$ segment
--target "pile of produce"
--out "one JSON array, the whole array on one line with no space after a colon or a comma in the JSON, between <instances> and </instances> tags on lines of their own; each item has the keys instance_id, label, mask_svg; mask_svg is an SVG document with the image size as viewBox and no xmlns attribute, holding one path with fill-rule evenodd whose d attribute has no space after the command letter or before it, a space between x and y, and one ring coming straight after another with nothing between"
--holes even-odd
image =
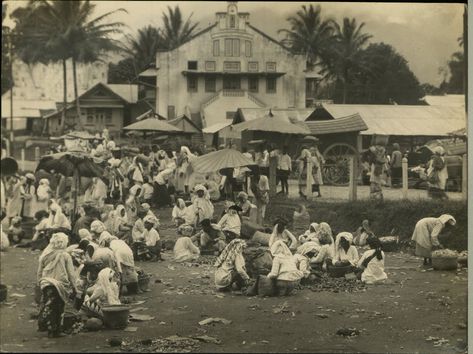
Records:
<instances>
[{"instance_id":1,"label":"pile of produce","mask_svg":"<svg viewBox=\"0 0 473 354\"><path fill-rule=\"evenodd\" d=\"M196 260L192 262L194 263L208 265L213 266L217 258L217 256L213 255L200 255L200 257Z\"/></svg>"},{"instance_id":2,"label":"pile of produce","mask_svg":"<svg viewBox=\"0 0 473 354\"><path fill-rule=\"evenodd\" d=\"M458 257L458 253L456 251L448 249L440 249L442 250L437 250L432 252L432 257L435 258L456 258Z\"/></svg>"},{"instance_id":3,"label":"pile of produce","mask_svg":"<svg viewBox=\"0 0 473 354\"><path fill-rule=\"evenodd\" d=\"M188 337L171 336L166 338L161 338L142 340L135 340L124 338L121 344L121 351L128 352L153 353L185 353L196 352L199 348L199 341Z\"/></svg>"},{"instance_id":4,"label":"pile of produce","mask_svg":"<svg viewBox=\"0 0 473 354\"><path fill-rule=\"evenodd\" d=\"M343 292L351 293L365 291L367 286L362 282L357 279L347 279L344 277L336 278L330 277L328 274L324 273L315 279L311 284L304 285L300 285L301 289L307 288L315 292L327 291L336 293Z\"/></svg>"}]
</instances>

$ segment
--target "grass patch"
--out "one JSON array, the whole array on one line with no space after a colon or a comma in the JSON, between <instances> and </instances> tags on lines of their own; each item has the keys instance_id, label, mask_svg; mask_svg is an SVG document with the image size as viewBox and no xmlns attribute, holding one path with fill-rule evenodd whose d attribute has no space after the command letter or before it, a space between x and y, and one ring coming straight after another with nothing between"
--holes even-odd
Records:
<instances>
[{"instance_id":1,"label":"grass patch","mask_svg":"<svg viewBox=\"0 0 473 354\"><path fill-rule=\"evenodd\" d=\"M467 201L435 201L431 200L413 201L394 201L374 202L366 200L351 202L329 202L317 201L308 203L307 208L309 212L311 221L318 222L327 222L332 228L334 234L343 231L354 232L361 224L362 220L368 219L376 236L389 236L392 230L395 229L393 236L399 236L401 240L410 239L416 224L421 219L427 217L438 217L442 214L450 214L455 217L457 223L451 232L442 234L439 239L445 247L461 251L467 249ZM292 213L294 209L302 201L286 200L285 204L282 200L270 204L266 213L272 216Z\"/></svg>"}]
</instances>

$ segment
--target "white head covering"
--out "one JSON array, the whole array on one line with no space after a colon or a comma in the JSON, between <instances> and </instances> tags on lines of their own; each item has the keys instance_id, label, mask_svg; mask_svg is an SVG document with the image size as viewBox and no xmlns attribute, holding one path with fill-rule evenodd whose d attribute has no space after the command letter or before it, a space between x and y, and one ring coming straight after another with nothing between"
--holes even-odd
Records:
<instances>
[{"instance_id":1,"label":"white head covering","mask_svg":"<svg viewBox=\"0 0 473 354\"><path fill-rule=\"evenodd\" d=\"M84 228L78 231L78 234L81 240L84 239L91 241L92 241L92 236L88 230Z\"/></svg>"},{"instance_id":2,"label":"white head covering","mask_svg":"<svg viewBox=\"0 0 473 354\"><path fill-rule=\"evenodd\" d=\"M115 142L113 141L109 141L106 146L108 150L111 150L115 148L116 146Z\"/></svg>"},{"instance_id":3,"label":"white head covering","mask_svg":"<svg viewBox=\"0 0 473 354\"><path fill-rule=\"evenodd\" d=\"M99 220L95 220L91 223L90 230L95 233L100 234L104 232L106 228L104 224Z\"/></svg>"},{"instance_id":4,"label":"white head covering","mask_svg":"<svg viewBox=\"0 0 473 354\"><path fill-rule=\"evenodd\" d=\"M148 215L144 217L143 222L146 223L150 223L155 225L158 221L153 215Z\"/></svg>"},{"instance_id":5,"label":"white head covering","mask_svg":"<svg viewBox=\"0 0 473 354\"><path fill-rule=\"evenodd\" d=\"M49 186L50 184L49 180L45 178L41 179L40 179L39 183L40 185L44 185Z\"/></svg>"},{"instance_id":6,"label":"white head covering","mask_svg":"<svg viewBox=\"0 0 473 354\"><path fill-rule=\"evenodd\" d=\"M116 239L118 238L112 235L107 231L106 230L101 233L99 238L98 243L101 247L104 247L106 243L114 239Z\"/></svg>"},{"instance_id":7,"label":"white head covering","mask_svg":"<svg viewBox=\"0 0 473 354\"><path fill-rule=\"evenodd\" d=\"M279 240L275 242L274 242L270 249L272 255L275 256L281 256L283 257L292 256L292 254L290 250L286 244L283 241Z\"/></svg>"},{"instance_id":8,"label":"white head covering","mask_svg":"<svg viewBox=\"0 0 473 354\"><path fill-rule=\"evenodd\" d=\"M311 223L309 229L310 233L316 232L318 228L319 224L314 222L315 223ZM313 230L313 231L311 230L312 228Z\"/></svg>"},{"instance_id":9,"label":"white head covering","mask_svg":"<svg viewBox=\"0 0 473 354\"><path fill-rule=\"evenodd\" d=\"M269 181L267 176L263 175L261 175L259 179L258 186L261 190L269 190Z\"/></svg>"},{"instance_id":10,"label":"white head covering","mask_svg":"<svg viewBox=\"0 0 473 354\"><path fill-rule=\"evenodd\" d=\"M353 240L353 236L351 233L347 232L340 232L336 237L336 242L335 248L337 249L339 248L340 240L343 238L348 241L350 245L352 244Z\"/></svg>"},{"instance_id":11,"label":"white head covering","mask_svg":"<svg viewBox=\"0 0 473 354\"><path fill-rule=\"evenodd\" d=\"M442 146L438 146L434 148L434 152L435 154L443 156L445 153L445 151L443 147Z\"/></svg>"},{"instance_id":12,"label":"white head covering","mask_svg":"<svg viewBox=\"0 0 473 354\"><path fill-rule=\"evenodd\" d=\"M97 282L96 281L97 286L101 288L106 295L106 302L110 305L115 305L120 304L119 295L119 289L117 284L111 281L114 274L113 270L107 267L103 269L98 273Z\"/></svg>"},{"instance_id":13,"label":"white head covering","mask_svg":"<svg viewBox=\"0 0 473 354\"><path fill-rule=\"evenodd\" d=\"M186 203L185 202L182 198L178 198L177 201L176 205L181 209L184 209L186 207Z\"/></svg>"},{"instance_id":14,"label":"white head covering","mask_svg":"<svg viewBox=\"0 0 473 354\"><path fill-rule=\"evenodd\" d=\"M455 225L456 223L456 221L454 217L448 214L443 214L438 218L444 225L450 221L452 221L452 225Z\"/></svg>"}]
</instances>

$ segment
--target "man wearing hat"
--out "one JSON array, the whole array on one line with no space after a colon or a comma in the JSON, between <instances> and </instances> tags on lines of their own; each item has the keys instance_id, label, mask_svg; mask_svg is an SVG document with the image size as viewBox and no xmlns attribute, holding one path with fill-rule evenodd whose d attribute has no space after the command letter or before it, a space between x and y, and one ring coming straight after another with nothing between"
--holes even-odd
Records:
<instances>
[{"instance_id":1,"label":"man wearing hat","mask_svg":"<svg viewBox=\"0 0 473 354\"><path fill-rule=\"evenodd\" d=\"M161 255L162 241L161 243L160 237L158 232L155 228L155 226L158 221L156 218L148 214L143 220L145 230L143 234L145 244L149 252L151 257L151 261L155 261L162 260Z\"/></svg>"},{"instance_id":2,"label":"man wearing hat","mask_svg":"<svg viewBox=\"0 0 473 354\"><path fill-rule=\"evenodd\" d=\"M228 242L236 238L240 238L241 228L241 219L238 213L242 211L240 207L236 205L231 205L228 209L227 213L223 216L217 225L222 230L225 235Z\"/></svg>"}]
</instances>

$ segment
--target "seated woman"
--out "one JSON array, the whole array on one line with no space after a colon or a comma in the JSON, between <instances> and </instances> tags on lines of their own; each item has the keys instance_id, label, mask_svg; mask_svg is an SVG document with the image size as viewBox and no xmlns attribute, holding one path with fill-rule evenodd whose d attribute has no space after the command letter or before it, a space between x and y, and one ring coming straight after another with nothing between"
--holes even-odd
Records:
<instances>
[{"instance_id":1,"label":"seated woman","mask_svg":"<svg viewBox=\"0 0 473 354\"><path fill-rule=\"evenodd\" d=\"M385 255L382 250L382 246L380 241L375 237L369 237L367 240L367 244L369 245L370 249L365 252L359 260L357 266L362 270L359 273L360 278L364 283L370 284L387 279L387 276L384 270L384 263Z\"/></svg>"},{"instance_id":2,"label":"seated woman","mask_svg":"<svg viewBox=\"0 0 473 354\"><path fill-rule=\"evenodd\" d=\"M80 229L78 233L79 236L81 240L86 240L91 241L93 240L92 235L87 229Z\"/></svg>"},{"instance_id":3,"label":"seated woman","mask_svg":"<svg viewBox=\"0 0 473 354\"><path fill-rule=\"evenodd\" d=\"M160 225L159 219L157 215L151 210L151 208L150 204L146 203L142 203L141 205L141 209L145 212L146 212L146 216L149 216L155 219L155 226L157 229Z\"/></svg>"},{"instance_id":4,"label":"seated woman","mask_svg":"<svg viewBox=\"0 0 473 354\"><path fill-rule=\"evenodd\" d=\"M35 219L38 223L37 224L34 228L35 231L33 235L32 242L36 241L45 236L46 231L48 227L48 223L49 213L45 210L40 210L35 213Z\"/></svg>"},{"instance_id":5,"label":"seated woman","mask_svg":"<svg viewBox=\"0 0 473 354\"><path fill-rule=\"evenodd\" d=\"M222 230L226 237L227 241L229 241L240 237L241 229L241 220L238 213L242 209L236 205L231 205L228 209L227 213L222 217L217 225Z\"/></svg>"},{"instance_id":6,"label":"seated woman","mask_svg":"<svg viewBox=\"0 0 473 354\"><path fill-rule=\"evenodd\" d=\"M298 269L303 273L303 277L301 278L301 282L307 282L311 274L310 259L317 253L313 251L310 251L306 253L298 253L294 254L294 256L296 263L297 269Z\"/></svg>"},{"instance_id":7,"label":"seated woman","mask_svg":"<svg viewBox=\"0 0 473 354\"><path fill-rule=\"evenodd\" d=\"M269 240L269 247L272 247L273 244L278 241L281 241L287 245L291 251L296 250L297 246L297 240L293 234L288 230L286 228L286 223L283 219L276 222L273 231Z\"/></svg>"},{"instance_id":8,"label":"seated woman","mask_svg":"<svg viewBox=\"0 0 473 354\"><path fill-rule=\"evenodd\" d=\"M217 224L213 224L209 219L204 219L201 223L202 230L191 238L193 242L198 241L201 250L205 249L213 251L218 254L226 247L225 235Z\"/></svg>"},{"instance_id":9,"label":"seated woman","mask_svg":"<svg viewBox=\"0 0 473 354\"><path fill-rule=\"evenodd\" d=\"M107 230L106 229L105 225L102 221L98 220L94 220L91 224L90 229L91 234L94 242L98 243L99 238L102 233Z\"/></svg>"},{"instance_id":10,"label":"seated woman","mask_svg":"<svg viewBox=\"0 0 473 354\"><path fill-rule=\"evenodd\" d=\"M297 268L296 260L287 246L283 241L279 240L274 243L271 247L271 252L273 256L273 263L271 272L266 276L271 279L274 279L275 291L275 296L286 296L290 294L294 288L298 285L300 280L305 274Z\"/></svg>"},{"instance_id":11,"label":"seated woman","mask_svg":"<svg viewBox=\"0 0 473 354\"><path fill-rule=\"evenodd\" d=\"M352 245L353 237L351 233L347 232L342 232L337 235L335 243L334 256L332 260L332 266L338 266L351 265L352 267L356 267L359 257L356 247Z\"/></svg>"},{"instance_id":12,"label":"seated woman","mask_svg":"<svg viewBox=\"0 0 473 354\"><path fill-rule=\"evenodd\" d=\"M312 241L313 242L319 243L319 239L317 236L317 232L319 224L317 223L311 223L309 229L303 234L298 237L300 243L303 244L306 242Z\"/></svg>"},{"instance_id":13,"label":"seated woman","mask_svg":"<svg viewBox=\"0 0 473 354\"><path fill-rule=\"evenodd\" d=\"M69 220L66 216L62 211L62 209L57 202L53 198L48 202L50 213L49 211L48 228L51 232L59 232L70 233L71 229L71 224Z\"/></svg>"},{"instance_id":14,"label":"seated woman","mask_svg":"<svg viewBox=\"0 0 473 354\"><path fill-rule=\"evenodd\" d=\"M176 242L174 248L174 260L177 262L183 262L195 260L199 258L200 252L199 248L194 245L190 237L180 237Z\"/></svg>"},{"instance_id":15,"label":"seated woman","mask_svg":"<svg viewBox=\"0 0 473 354\"><path fill-rule=\"evenodd\" d=\"M181 225L186 223L186 217L187 211L188 213L187 207L183 199L182 198L178 198L176 204L173 208L172 213L172 220L178 228Z\"/></svg>"},{"instance_id":16,"label":"seated woman","mask_svg":"<svg viewBox=\"0 0 473 354\"><path fill-rule=\"evenodd\" d=\"M22 242L22 240L25 236L25 232L22 227L21 225L22 219L20 216L16 216L12 218L9 228L7 229L7 233L9 240L10 244L13 245L20 246Z\"/></svg>"},{"instance_id":17,"label":"seated woman","mask_svg":"<svg viewBox=\"0 0 473 354\"><path fill-rule=\"evenodd\" d=\"M243 256L243 251L246 246L246 241L239 239L234 239L224 249L217 259L214 265L217 269L215 273L215 286L220 291L227 291L232 289L237 290L244 288L248 284L249 278L245 268L245 260Z\"/></svg>"},{"instance_id":18,"label":"seated woman","mask_svg":"<svg viewBox=\"0 0 473 354\"><path fill-rule=\"evenodd\" d=\"M129 223L128 216L126 212L126 208L123 205L119 204L114 211L112 211L110 216L109 223L107 227L108 231L120 238L129 238L133 225Z\"/></svg>"},{"instance_id":19,"label":"seated woman","mask_svg":"<svg viewBox=\"0 0 473 354\"><path fill-rule=\"evenodd\" d=\"M119 295L119 286L117 283L117 275L111 268L103 268L98 274L95 284L87 289L82 308L84 310L92 317L103 318L102 306L106 305L116 305L120 304Z\"/></svg>"},{"instance_id":20,"label":"seated woman","mask_svg":"<svg viewBox=\"0 0 473 354\"><path fill-rule=\"evenodd\" d=\"M252 208L252 204L248 199L248 195L246 192L242 191L238 193L237 198L237 204L241 209L241 216L244 217L250 217L250 212Z\"/></svg>"},{"instance_id":21,"label":"seated woman","mask_svg":"<svg viewBox=\"0 0 473 354\"><path fill-rule=\"evenodd\" d=\"M144 224L145 230L143 234L144 241L148 250L151 261L155 261L162 260L161 255L162 241L161 243L160 237L158 232L155 228L157 221L157 219L152 216L148 215L144 218Z\"/></svg>"},{"instance_id":22,"label":"seated woman","mask_svg":"<svg viewBox=\"0 0 473 354\"><path fill-rule=\"evenodd\" d=\"M368 220L363 220L362 224L357 230L354 235L353 245L354 243L354 245L362 247L366 245L368 237L373 236L375 236L370 227L369 222Z\"/></svg>"}]
</instances>

